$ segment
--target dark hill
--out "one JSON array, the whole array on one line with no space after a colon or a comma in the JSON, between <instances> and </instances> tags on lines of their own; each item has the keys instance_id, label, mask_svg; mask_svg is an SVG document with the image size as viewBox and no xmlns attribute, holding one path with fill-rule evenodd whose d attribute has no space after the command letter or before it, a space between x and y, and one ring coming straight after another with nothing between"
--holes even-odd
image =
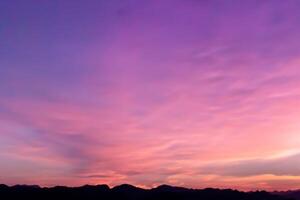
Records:
<instances>
[{"instance_id":1,"label":"dark hill","mask_svg":"<svg viewBox=\"0 0 300 200\"><path fill-rule=\"evenodd\" d=\"M77 187L70 187L58 186L50 188L43 188L36 186L32 186L20 185L9 187L5 185L0 185L0 199L6 200L16 199L20 200L24 199L33 200L43 199L44 200L62 199L81 200L81 199L88 200L155 200L169 200L167 199L176 200L283 200L292 199L286 197L262 191L254 192L239 192L241 191L227 189L227 190L214 189L210 188L204 189L189 189L181 187L176 187L164 185L151 189L144 189L126 184L118 186L111 189L106 185L95 185L97 186L88 185Z\"/></svg>"},{"instance_id":2,"label":"dark hill","mask_svg":"<svg viewBox=\"0 0 300 200\"><path fill-rule=\"evenodd\" d=\"M182 187L176 187L168 185L161 185L157 187L152 189L151 190L155 192L181 192L188 191L189 189Z\"/></svg>"},{"instance_id":3,"label":"dark hill","mask_svg":"<svg viewBox=\"0 0 300 200\"><path fill-rule=\"evenodd\" d=\"M300 200L300 190L290 190L290 191L274 192L273 193L273 194L283 196L283 197L297 200Z\"/></svg>"},{"instance_id":4,"label":"dark hill","mask_svg":"<svg viewBox=\"0 0 300 200\"><path fill-rule=\"evenodd\" d=\"M118 186L117 186L113 188L112 189L113 192L140 192L145 190L128 184L123 184Z\"/></svg>"}]
</instances>

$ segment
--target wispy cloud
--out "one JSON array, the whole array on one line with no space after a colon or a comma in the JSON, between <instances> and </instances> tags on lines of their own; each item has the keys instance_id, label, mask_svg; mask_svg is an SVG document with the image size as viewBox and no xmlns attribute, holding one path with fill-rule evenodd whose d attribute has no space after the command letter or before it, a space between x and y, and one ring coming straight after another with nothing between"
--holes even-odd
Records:
<instances>
[{"instance_id":1,"label":"wispy cloud","mask_svg":"<svg viewBox=\"0 0 300 200\"><path fill-rule=\"evenodd\" d=\"M201 168L200 173L209 174L214 174L224 176L232 176L243 177L250 176L267 175L269 174L279 176L300 176L300 154L297 154L288 156L276 158L256 159L243 160L224 162L222 163L210 164Z\"/></svg>"}]
</instances>

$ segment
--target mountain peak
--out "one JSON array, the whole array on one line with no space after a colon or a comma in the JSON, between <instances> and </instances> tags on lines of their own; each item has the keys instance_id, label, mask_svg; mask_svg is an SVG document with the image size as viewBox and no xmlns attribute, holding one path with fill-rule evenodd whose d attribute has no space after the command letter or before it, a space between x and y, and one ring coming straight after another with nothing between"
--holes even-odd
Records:
<instances>
[{"instance_id":1,"label":"mountain peak","mask_svg":"<svg viewBox=\"0 0 300 200\"><path fill-rule=\"evenodd\" d=\"M186 191L189 190L189 189L181 187L166 185L167 184L162 184L164 185L161 185L157 187L152 189L153 190L157 191L170 192Z\"/></svg>"},{"instance_id":2,"label":"mountain peak","mask_svg":"<svg viewBox=\"0 0 300 200\"><path fill-rule=\"evenodd\" d=\"M116 186L112 188L112 190L117 191L129 191L144 190L142 189L137 187L129 184L123 184Z\"/></svg>"}]
</instances>

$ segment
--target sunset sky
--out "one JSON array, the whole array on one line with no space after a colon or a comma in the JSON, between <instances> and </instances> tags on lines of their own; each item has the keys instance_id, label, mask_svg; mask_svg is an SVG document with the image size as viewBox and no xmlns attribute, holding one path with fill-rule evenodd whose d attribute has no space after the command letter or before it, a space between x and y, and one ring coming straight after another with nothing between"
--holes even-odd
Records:
<instances>
[{"instance_id":1,"label":"sunset sky","mask_svg":"<svg viewBox=\"0 0 300 200\"><path fill-rule=\"evenodd\" d=\"M107 184L111 186L126 183L147 188L165 184L197 188L214 187L223 188L281 190L300 188L300 1L294 0L219 0L13 0L0 0L0 183L11 185L18 184L38 184L44 186L62 185L75 186L86 184Z\"/></svg>"}]
</instances>

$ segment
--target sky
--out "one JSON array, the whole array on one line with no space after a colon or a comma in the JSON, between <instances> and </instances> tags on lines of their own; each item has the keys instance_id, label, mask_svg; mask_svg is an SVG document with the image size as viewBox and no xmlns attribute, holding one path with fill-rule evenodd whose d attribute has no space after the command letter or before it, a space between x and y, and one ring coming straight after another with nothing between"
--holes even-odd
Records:
<instances>
[{"instance_id":1,"label":"sky","mask_svg":"<svg viewBox=\"0 0 300 200\"><path fill-rule=\"evenodd\" d=\"M86 184L107 184L111 186L127 183L146 188L166 184L196 188L214 187L247 190L283 190L300 188L300 8L300 1L294 0L244 0L213 1L183 0L36 0L0 0L0 183L11 184L38 184L44 186L64 185L75 186Z\"/></svg>"}]
</instances>

